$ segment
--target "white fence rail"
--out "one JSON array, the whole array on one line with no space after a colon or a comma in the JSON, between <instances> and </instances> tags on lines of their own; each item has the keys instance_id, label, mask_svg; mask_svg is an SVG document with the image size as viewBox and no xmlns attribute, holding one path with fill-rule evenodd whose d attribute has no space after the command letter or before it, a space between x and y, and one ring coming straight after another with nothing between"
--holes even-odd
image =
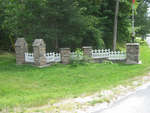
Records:
<instances>
[{"instance_id":1,"label":"white fence rail","mask_svg":"<svg viewBox=\"0 0 150 113\"><path fill-rule=\"evenodd\" d=\"M101 49L103 50L92 50L92 57L95 58L108 58L110 54L110 49L104 49L106 50Z\"/></svg>"},{"instance_id":2,"label":"white fence rail","mask_svg":"<svg viewBox=\"0 0 150 113\"><path fill-rule=\"evenodd\" d=\"M25 62L32 63L34 63L34 58L33 53L25 53Z\"/></svg>"},{"instance_id":3,"label":"white fence rail","mask_svg":"<svg viewBox=\"0 0 150 113\"><path fill-rule=\"evenodd\" d=\"M61 61L61 57L60 53L46 53L45 57L46 55L46 61L47 63L56 62L60 62ZM34 58L33 53L25 53L25 62L30 63L34 63Z\"/></svg>"},{"instance_id":4,"label":"white fence rail","mask_svg":"<svg viewBox=\"0 0 150 113\"><path fill-rule=\"evenodd\" d=\"M115 51L113 52L114 51L110 52L109 58L107 59L112 60L125 60L126 58L126 54L123 52L118 51L118 52Z\"/></svg>"},{"instance_id":5,"label":"white fence rail","mask_svg":"<svg viewBox=\"0 0 150 113\"><path fill-rule=\"evenodd\" d=\"M110 60L125 60L126 58L126 53L118 51L110 51L110 49L104 49L106 50L101 49L103 50L92 50L92 58L106 58ZM61 57L60 53L56 53L52 52L54 53L47 53L45 54L46 58L46 62L48 63L55 62L61 62ZM25 53L25 62L32 63L34 63L34 58L33 53ZM79 60L77 59L81 60L83 59L83 55L79 55L74 52L71 53L71 58L77 60L75 59Z\"/></svg>"},{"instance_id":6,"label":"white fence rail","mask_svg":"<svg viewBox=\"0 0 150 113\"><path fill-rule=\"evenodd\" d=\"M46 59L47 63L56 62L60 62L61 61L61 57L60 53L46 53Z\"/></svg>"},{"instance_id":7,"label":"white fence rail","mask_svg":"<svg viewBox=\"0 0 150 113\"><path fill-rule=\"evenodd\" d=\"M92 58L106 58L110 60L125 60L126 58L126 53L125 53L121 51L122 52L118 51L110 51L110 49L104 49L106 50L101 49L103 50L92 50Z\"/></svg>"}]
</instances>

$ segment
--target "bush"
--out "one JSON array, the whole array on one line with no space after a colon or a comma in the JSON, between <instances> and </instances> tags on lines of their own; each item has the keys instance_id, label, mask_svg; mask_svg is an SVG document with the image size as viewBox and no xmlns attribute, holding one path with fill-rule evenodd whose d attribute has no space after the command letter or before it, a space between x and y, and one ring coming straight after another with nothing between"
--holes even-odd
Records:
<instances>
[{"instance_id":1,"label":"bush","mask_svg":"<svg viewBox=\"0 0 150 113\"><path fill-rule=\"evenodd\" d=\"M78 48L79 49L75 49L77 50L71 55L70 59L71 63L73 66L77 66L79 64L83 64L84 60L83 55L83 51L82 50Z\"/></svg>"},{"instance_id":2,"label":"bush","mask_svg":"<svg viewBox=\"0 0 150 113\"><path fill-rule=\"evenodd\" d=\"M89 63L91 60L91 58L87 56L84 56L84 55L82 50L78 48L79 49L75 49L77 50L72 54L70 58L71 64L73 66L78 66L80 64L84 65Z\"/></svg>"},{"instance_id":3,"label":"bush","mask_svg":"<svg viewBox=\"0 0 150 113\"><path fill-rule=\"evenodd\" d=\"M135 42L141 44L139 45L146 46L147 44L148 43L144 40L137 38L136 38Z\"/></svg>"}]
</instances>

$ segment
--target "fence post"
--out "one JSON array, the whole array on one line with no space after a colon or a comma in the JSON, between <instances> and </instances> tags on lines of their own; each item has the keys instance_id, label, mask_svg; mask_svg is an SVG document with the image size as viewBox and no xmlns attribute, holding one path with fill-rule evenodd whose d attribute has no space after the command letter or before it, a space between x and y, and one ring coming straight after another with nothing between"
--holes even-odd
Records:
<instances>
[{"instance_id":1,"label":"fence post","mask_svg":"<svg viewBox=\"0 0 150 113\"><path fill-rule=\"evenodd\" d=\"M20 65L25 63L25 53L28 52L28 45L24 38L17 38L15 45L16 59L16 64Z\"/></svg>"},{"instance_id":2,"label":"fence post","mask_svg":"<svg viewBox=\"0 0 150 113\"><path fill-rule=\"evenodd\" d=\"M33 50L34 62L35 65L41 67L46 65L46 46L43 40L44 39L35 39L32 46L33 46Z\"/></svg>"},{"instance_id":3,"label":"fence post","mask_svg":"<svg viewBox=\"0 0 150 113\"><path fill-rule=\"evenodd\" d=\"M139 43L127 43L126 46L126 56L127 54L126 63L129 64L138 64L139 62Z\"/></svg>"},{"instance_id":4,"label":"fence post","mask_svg":"<svg viewBox=\"0 0 150 113\"><path fill-rule=\"evenodd\" d=\"M92 47L90 46L86 46L84 47L83 48L83 52L84 56L87 56L91 58L92 56Z\"/></svg>"},{"instance_id":5,"label":"fence post","mask_svg":"<svg viewBox=\"0 0 150 113\"><path fill-rule=\"evenodd\" d=\"M92 58L92 47L90 46L84 46L83 49L84 60L90 62L94 60L90 59ZM96 61L94 61L94 62L95 62Z\"/></svg>"},{"instance_id":6,"label":"fence post","mask_svg":"<svg viewBox=\"0 0 150 113\"><path fill-rule=\"evenodd\" d=\"M70 48L61 48L60 50L61 58L61 62L64 64L69 64L70 62L70 57L71 53Z\"/></svg>"}]
</instances>

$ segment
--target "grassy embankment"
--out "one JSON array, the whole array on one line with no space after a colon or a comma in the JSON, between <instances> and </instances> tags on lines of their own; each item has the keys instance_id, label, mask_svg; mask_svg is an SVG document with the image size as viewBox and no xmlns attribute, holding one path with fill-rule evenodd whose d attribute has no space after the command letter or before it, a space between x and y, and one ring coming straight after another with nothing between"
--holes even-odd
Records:
<instances>
[{"instance_id":1,"label":"grassy embankment","mask_svg":"<svg viewBox=\"0 0 150 113\"><path fill-rule=\"evenodd\" d=\"M0 110L6 107L23 106L29 107L34 106L45 104L48 102L53 102L63 98L75 97L80 95L84 93L91 93L105 89L113 87L117 85L125 83L125 81L136 76L142 75L150 70L150 50L147 46L141 47L141 54L140 58L144 64L138 65L128 65L119 63L109 64L92 64L80 65L76 67L72 67L70 64L65 66L60 64L50 67L40 69L29 65L17 66L15 63L15 57L10 54L1 54L0 57Z\"/></svg>"}]
</instances>

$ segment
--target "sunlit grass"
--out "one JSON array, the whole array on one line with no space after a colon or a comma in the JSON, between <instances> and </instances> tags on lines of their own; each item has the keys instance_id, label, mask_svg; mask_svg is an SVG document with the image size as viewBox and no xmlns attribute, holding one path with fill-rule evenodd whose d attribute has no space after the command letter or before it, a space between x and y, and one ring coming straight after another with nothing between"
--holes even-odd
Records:
<instances>
[{"instance_id":1,"label":"sunlit grass","mask_svg":"<svg viewBox=\"0 0 150 113\"><path fill-rule=\"evenodd\" d=\"M141 59L144 64L138 65L128 65L121 63L107 64L101 63L103 64L92 64L78 65L77 67L73 67L70 65L64 65L60 64L49 67L43 68L42 69L34 67L30 65L26 65L18 66L15 63L15 56L8 54L4 54L0 55L0 108L2 109L6 107L22 106L26 106L28 107L41 105L50 102L54 102L60 99L64 98L75 97L80 95L84 93L90 93L102 90L103 89L110 88L122 83L126 80L134 77L142 75L150 70L150 49L146 46L141 47Z\"/></svg>"}]
</instances>

